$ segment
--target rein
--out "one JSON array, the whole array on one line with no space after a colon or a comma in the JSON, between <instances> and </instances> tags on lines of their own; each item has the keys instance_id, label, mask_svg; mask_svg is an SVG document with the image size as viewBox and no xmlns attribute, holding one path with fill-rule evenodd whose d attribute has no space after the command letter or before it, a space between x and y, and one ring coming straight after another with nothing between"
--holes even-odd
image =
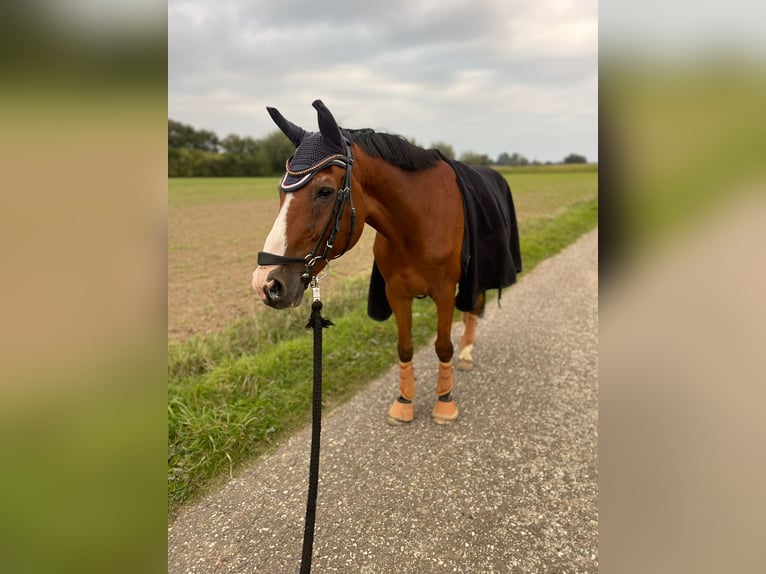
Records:
<instances>
[{"instance_id":1,"label":"rein","mask_svg":"<svg viewBox=\"0 0 766 574\"><path fill-rule=\"evenodd\" d=\"M333 208L327 221L312 251L303 258L278 255L262 251L258 253L257 265L281 265L295 263L304 263L307 271L302 276L306 286L314 278L313 267L321 260L327 261L339 258L349 249L355 232L356 222L356 214L351 191L351 177L353 158L350 141L346 140L346 157L337 157L345 163L345 173L342 187L338 190ZM335 241L340 229L345 206L348 201L351 221L349 235L343 250L338 254L328 259L328 255L334 246ZM327 233L329 228L331 230L322 248L323 239Z\"/></svg>"},{"instance_id":2,"label":"rein","mask_svg":"<svg viewBox=\"0 0 766 574\"><path fill-rule=\"evenodd\" d=\"M354 236L356 221L356 213L351 192L351 175L353 160L350 141L346 140L346 157L335 157L345 162L345 173L342 188L338 190L334 206L313 250L303 258L283 256L265 252L258 252L258 265L279 265L295 263L305 263L306 270L302 277L306 285L311 284L313 298L311 314L306 328L313 329L313 383L311 448L310 453L309 480L302 552L300 574L309 574L311 569L318 489L322 399L322 329L330 327L333 323L321 316L322 303L320 298L319 279L314 273L314 267L318 261L336 259L345 253L350 247ZM340 229L345 206L348 201L351 221L349 234L346 244L340 253L328 259L328 254L332 249ZM322 242L329 229L329 234L322 249Z\"/></svg>"}]
</instances>

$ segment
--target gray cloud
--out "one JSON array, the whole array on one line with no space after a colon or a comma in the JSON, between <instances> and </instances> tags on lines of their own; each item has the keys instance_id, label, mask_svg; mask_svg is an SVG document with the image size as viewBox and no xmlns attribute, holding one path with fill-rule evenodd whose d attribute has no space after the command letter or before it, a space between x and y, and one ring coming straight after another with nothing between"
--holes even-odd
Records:
<instances>
[{"instance_id":1,"label":"gray cloud","mask_svg":"<svg viewBox=\"0 0 766 574\"><path fill-rule=\"evenodd\" d=\"M293 0L278 2L171 0L169 4L169 115L175 119L219 132L261 136L275 129L263 107L272 104L305 129L316 129L311 100L322 97L343 125L397 131L427 145L438 139L449 142L459 151L474 150L494 156L503 151L517 151L532 159L559 160L571 152L583 153L590 159L597 159L597 21L595 1L573 2L562 0L541 7L537 1L475 1L352 3L330 0L319 3Z\"/></svg>"}]
</instances>

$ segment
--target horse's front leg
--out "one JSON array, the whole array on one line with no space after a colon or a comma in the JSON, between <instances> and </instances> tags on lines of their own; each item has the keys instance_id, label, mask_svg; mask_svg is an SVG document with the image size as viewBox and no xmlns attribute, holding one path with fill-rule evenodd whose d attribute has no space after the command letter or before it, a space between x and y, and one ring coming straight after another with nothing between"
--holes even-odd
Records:
<instances>
[{"instance_id":1,"label":"horse's front leg","mask_svg":"<svg viewBox=\"0 0 766 574\"><path fill-rule=\"evenodd\" d=\"M455 297L453 289L434 299L437 306L437 338L435 344L435 349L439 362L439 369L436 393L437 400L432 411L432 420L438 424L447 424L457 419L458 411L455 400L452 396L453 380L452 360L454 349L451 340L451 331Z\"/></svg>"},{"instance_id":2,"label":"horse's front leg","mask_svg":"<svg viewBox=\"0 0 766 574\"><path fill-rule=\"evenodd\" d=\"M394 425L399 425L411 422L414 418L414 409L413 400L416 394L414 373L412 364L413 348L411 336L412 316L412 299L396 297L387 286L386 295L396 320L398 335L399 374L400 389L398 398L394 400L388 412L387 423Z\"/></svg>"}]
</instances>

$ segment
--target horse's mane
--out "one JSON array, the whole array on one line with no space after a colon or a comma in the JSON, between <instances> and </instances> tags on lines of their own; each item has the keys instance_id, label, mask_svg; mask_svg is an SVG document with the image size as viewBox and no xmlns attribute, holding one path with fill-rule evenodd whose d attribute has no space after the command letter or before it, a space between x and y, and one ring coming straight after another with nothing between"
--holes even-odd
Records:
<instances>
[{"instance_id":1,"label":"horse's mane","mask_svg":"<svg viewBox=\"0 0 766 574\"><path fill-rule=\"evenodd\" d=\"M437 150L426 150L410 143L402 136L376 132L371 129L360 129L356 130L342 129L342 133L353 143L358 144L364 152L373 157L382 159L394 165L409 171L418 171L437 166L441 157Z\"/></svg>"}]
</instances>

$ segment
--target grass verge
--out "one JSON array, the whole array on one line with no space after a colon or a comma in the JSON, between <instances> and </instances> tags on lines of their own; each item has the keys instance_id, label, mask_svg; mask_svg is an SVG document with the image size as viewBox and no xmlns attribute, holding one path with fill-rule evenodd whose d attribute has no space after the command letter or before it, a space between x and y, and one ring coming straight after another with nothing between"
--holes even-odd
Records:
<instances>
[{"instance_id":1,"label":"grass verge","mask_svg":"<svg viewBox=\"0 0 766 574\"><path fill-rule=\"evenodd\" d=\"M170 344L168 354L168 503L170 517L182 505L197 497L213 479L232 475L240 464L269 451L283 438L309 422L311 407L312 339L309 331L302 329L309 314L306 306L296 310L268 313L256 322L238 323L222 333ZM392 365L396 358L396 328L393 319L379 324L366 316L366 278L348 281L333 307L325 311L335 324L324 336L324 404L330 408L346 400ZM598 219L598 200L593 199L575 204L555 217L533 219L520 225L524 273L528 273L542 260L553 255L596 226ZM435 306L428 300L415 300L412 343L419 348L433 338L436 319Z\"/></svg>"}]
</instances>

